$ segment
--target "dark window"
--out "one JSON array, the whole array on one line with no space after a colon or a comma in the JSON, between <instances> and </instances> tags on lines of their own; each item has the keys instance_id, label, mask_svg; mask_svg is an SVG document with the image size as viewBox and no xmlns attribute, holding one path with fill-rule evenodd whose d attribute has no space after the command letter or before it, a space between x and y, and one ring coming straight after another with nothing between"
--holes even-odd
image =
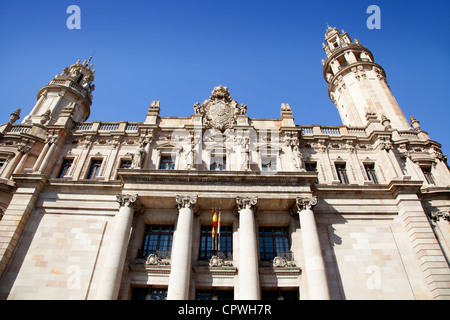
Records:
<instances>
[{"instance_id":1,"label":"dark window","mask_svg":"<svg viewBox=\"0 0 450 320\"><path fill-rule=\"evenodd\" d=\"M64 159L59 173L58 176L58 178L63 178L67 176L68 175L73 164L73 159Z\"/></svg>"},{"instance_id":2,"label":"dark window","mask_svg":"<svg viewBox=\"0 0 450 320\"><path fill-rule=\"evenodd\" d=\"M122 169L130 169L132 164L132 161L130 160L121 160L119 168Z\"/></svg>"},{"instance_id":3,"label":"dark window","mask_svg":"<svg viewBox=\"0 0 450 320\"><path fill-rule=\"evenodd\" d=\"M339 181L343 184L347 184L349 183L346 171L346 164L344 163L336 163L335 165Z\"/></svg>"},{"instance_id":4,"label":"dark window","mask_svg":"<svg viewBox=\"0 0 450 320\"><path fill-rule=\"evenodd\" d=\"M100 171L102 164L102 160L100 159L93 159L91 163L87 177L87 179L94 179L97 177L100 172Z\"/></svg>"},{"instance_id":5,"label":"dark window","mask_svg":"<svg viewBox=\"0 0 450 320\"><path fill-rule=\"evenodd\" d=\"M2 159L0 159L0 173L2 169L6 162L6 160Z\"/></svg>"},{"instance_id":6,"label":"dark window","mask_svg":"<svg viewBox=\"0 0 450 320\"><path fill-rule=\"evenodd\" d=\"M142 245L139 256L145 258L151 254L155 254L162 258L170 258L172 246L173 238L174 227L165 225L147 225L145 229L144 237Z\"/></svg>"},{"instance_id":7,"label":"dark window","mask_svg":"<svg viewBox=\"0 0 450 320\"><path fill-rule=\"evenodd\" d=\"M260 258L261 261L268 261L272 260L277 256L288 259L290 258L290 248L288 232L288 228L284 227L260 227L259 230L259 236Z\"/></svg>"},{"instance_id":8,"label":"dark window","mask_svg":"<svg viewBox=\"0 0 450 320\"><path fill-rule=\"evenodd\" d=\"M297 289L285 289L281 290L262 290L262 294L261 296L262 300L270 301L279 300L299 300L299 290Z\"/></svg>"},{"instance_id":9,"label":"dark window","mask_svg":"<svg viewBox=\"0 0 450 320\"><path fill-rule=\"evenodd\" d=\"M210 166L210 170L213 171L225 171L226 169L226 157L213 157L211 160L212 162Z\"/></svg>"},{"instance_id":10,"label":"dark window","mask_svg":"<svg viewBox=\"0 0 450 320\"><path fill-rule=\"evenodd\" d=\"M132 295L131 300L167 300L167 289L153 288L132 288Z\"/></svg>"},{"instance_id":11,"label":"dark window","mask_svg":"<svg viewBox=\"0 0 450 320\"><path fill-rule=\"evenodd\" d=\"M373 164L365 164L364 167L369 181L371 181L376 184L378 183L378 182L375 171L375 165Z\"/></svg>"},{"instance_id":12,"label":"dark window","mask_svg":"<svg viewBox=\"0 0 450 320\"><path fill-rule=\"evenodd\" d=\"M311 172L317 172L317 162L305 162L305 167L306 171ZM318 177L315 181L315 183L318 183Z\"/></svg>"},{"instance_id":13,"label":"dark window","mask_svg":"<svg viewBox=\"0 0 450 320\"><path fill-rule=\"evenodd\" d=\"M234 294L233 290L196 290L196 300L234 300Z\"/></svg>"},{"instance_id":14,"label":"dark window","mask_svg":"<svg viewBox=\"0 0 450 320\"><path fill-rule=\"evenodd\" d=\"M213 244L212 231L212 226L202 226L201 228L200 251L199 256L199 260L206 260L210 259L213 255L217 255L224 259L232 259L232 226L220 226L220 235L217 234L218 239L220 239L220 247L214 248Z\"/></svg>"},{"instance_id":15,"label":"dark window","mask_svg":"<svg viewBox=\"0 0 450 320\"><path fill-rule=\"evenodd\" d=\"M433 176L431 172L431 166L429 167L423 167L421 168L427 182L427 183L431 185L435 185L435 181Z\"/></svg>"},{"instance_id":16,"label":"dark window","mask_svg":"<svg viewBox=\"0 0 450 320\"><path fill-rule=\"evenodd\" d=\"M175 168L175 162L173 158L172 160L172 156L161 156L160 164L159 169L164 170L174 170Z\"/></svg>"}]
</instances>

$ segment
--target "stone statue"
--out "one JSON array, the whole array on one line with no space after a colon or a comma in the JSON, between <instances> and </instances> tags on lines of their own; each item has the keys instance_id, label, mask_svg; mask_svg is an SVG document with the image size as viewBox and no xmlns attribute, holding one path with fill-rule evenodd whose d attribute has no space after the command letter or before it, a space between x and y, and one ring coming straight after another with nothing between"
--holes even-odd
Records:
<instances>
[{"instance_id":1,"label":"stone statue","mask_svg":"<svg viewBox=\"0 0 450 320\"><path fill-rule=\"evenodd\" d=\"M244 141L241 150L241 170L245 170L246 171L250 170L249 163L249 138L245 136Z\"/></svg>"},{"instance_id":2,"label":"stone statue","mask_svg":"<svg viewBox=\"0 0 450 320\"><path fill-rule=\"evenodd\" d=\"M303 158L298 146L296 144L293 148L293 157L294 163L296 168L302 171L305 171L303 162Z\"/></svg>"},{"instance_id":3,"label":"stone statue","mask_svg":"<svg viewBox=\"0 0 450 320\"><path fill-rule=\"evenodd\" d=\"M191 144L188 151L186 155L186 161L187 169L190 170L194 168L194 152L195 154L194 147L194 143L191 143Z\"/></svg>"},{"instance_id":4,"label":"stone statue","mask_svg":"<svg viewBox=\"0 0 450 320\"><path fill-rule=\"evenodd\" d=\"M247 113L247 105L243 104L241 104L240 113L240 115L246 115Z\"/></svg>"},{"instance_id":5,"label":"stone statue","mask_svg":"<svg viewBox=\"0 0 450 320\"><path fill-rule=\"evenodd\" d=\"M142 168L143 160L145 152L143 145L141 145L137 151L133 156L132 165L131 167L134 169L140 169Z\"/></svg>"}]
</instances>

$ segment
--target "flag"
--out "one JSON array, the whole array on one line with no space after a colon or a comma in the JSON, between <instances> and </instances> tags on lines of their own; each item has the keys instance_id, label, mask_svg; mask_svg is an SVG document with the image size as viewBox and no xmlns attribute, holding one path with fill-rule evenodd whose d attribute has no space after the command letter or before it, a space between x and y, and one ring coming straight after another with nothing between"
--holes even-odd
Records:
<instances>
[{"instance_id":1,"label":"flag","mask_svg":"<svg viewBox=\"0 0 450 320\"><path fill-rule=\"evenodd\" d=\"M216 232L216 228L218 223L217 213L215 209L213 209L212 220L212 237L214 240Z\"/></svg>"}]
</instances>

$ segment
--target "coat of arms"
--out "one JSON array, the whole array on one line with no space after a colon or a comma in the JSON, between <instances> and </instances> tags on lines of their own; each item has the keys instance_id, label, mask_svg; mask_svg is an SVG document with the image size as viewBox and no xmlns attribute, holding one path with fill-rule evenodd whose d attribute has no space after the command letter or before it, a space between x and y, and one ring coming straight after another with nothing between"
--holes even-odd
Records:
<instances>
[{"instance_id":1,"label":"coat of arms","mask_svg":"<svg viewBox=\"0 0 450 320\"><path fill-rule=\"evenodd\" d=\"M236 123L237 115L246 114L246 106L244 105L240 106L235 100L231 99L229 91L227 87L219 86L220 87L215 87L209 100L205 100L202 104L196 103L194 106L195 113L203 116L203 123L209 127L222 131L233 127Z\"/></svg>"}]
</instances>

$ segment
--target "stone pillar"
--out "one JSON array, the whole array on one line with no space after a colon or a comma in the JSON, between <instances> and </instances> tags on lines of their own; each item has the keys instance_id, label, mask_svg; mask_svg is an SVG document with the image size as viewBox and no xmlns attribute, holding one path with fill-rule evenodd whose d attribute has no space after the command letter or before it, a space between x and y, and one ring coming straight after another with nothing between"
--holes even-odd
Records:
<instances>
[{"instance_id":1,"label":"stone pillar","mask_svg":"<svg viewBox=\"0 0 450 320\"><path fill-rule=\"evenodd\" d=\"M260 289L258 263L258 247L256 233L255 208L257 201L257 197L237 197L237 205L239 212L239 284L239 300L260 300Z\"/></svg>"},{"instance_id":2,"label":"stone pillar","mask_svg":"<svg viewBox=\"0 0 450 320\"><path fill-rule=\"evenodd\" d=\"M167 300L187 300L189 296L190 273L192 266L191 259L194 207L197 201L197 196L177 196L176 200L178 204L179 211L176 231L173 244L171 258L171 271L169 279L168 292Z\"/></svg>"},{"instance_id":3,"label":"stone pillar","mask_svg":"<svg viewBox=\"0 0 450 320\"><path fill-rule=\"evenodd\" d=\"M300 221L302 235L303 249L305 263L304 274L307 280L309 291L309 299L314 300L326 300L330 299L325 267L322 255L317 228L312 207L317 204L317 200L314 196L310 198L297 198L296 200Z\"/></svg>"},{"instance_id":4,"label":"stone pillar","mask_svg":"<svg viewBox=\"0 0 450 320\"><path fill-rule=\"evenodd\" d=\"M120 205L120 209L114 219L114 226L111 234L109 247L105 263L103 268L101 282L97 294L97 299L102 300L116 300L118 296L127 250L131 228L133 216L138 199L138 195L118 195L117 200Z\"/></svg>"}]
</instances>

